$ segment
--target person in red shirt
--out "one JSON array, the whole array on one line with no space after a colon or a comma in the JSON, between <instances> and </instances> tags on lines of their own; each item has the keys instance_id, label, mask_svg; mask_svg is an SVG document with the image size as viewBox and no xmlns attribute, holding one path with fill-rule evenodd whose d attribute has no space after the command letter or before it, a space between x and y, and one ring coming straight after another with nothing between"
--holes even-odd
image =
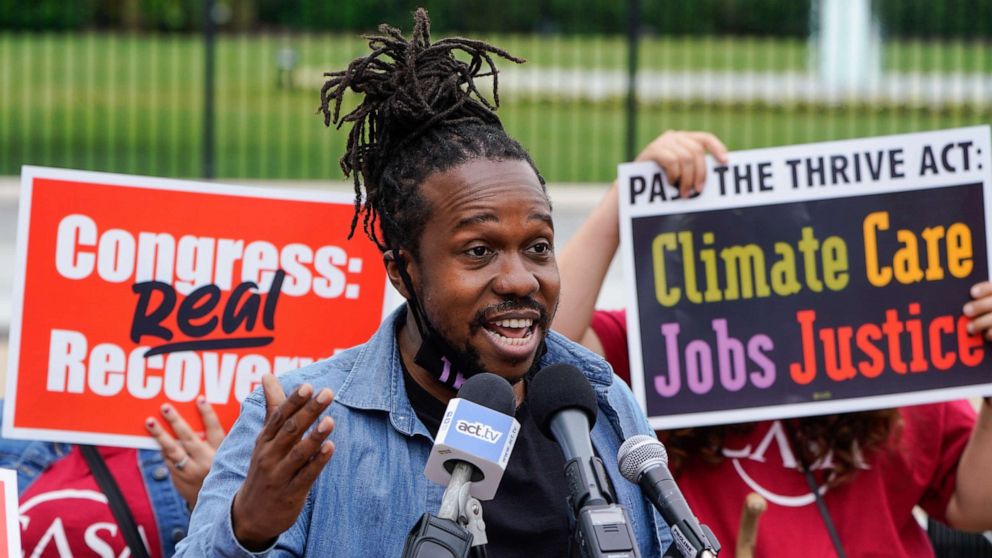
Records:
<instances>
[{"instance_id":1,"label":"person in red shirt","mask_svg":"<svg viewBox=\"0 0 992 558\"><path fill-rule=\"evenodd\" d=\"M966 401L873 411L678 430L660 433L668 448L674 473L693 512L712 528L726 553L735 547L742 503L749 492L758 492L769 503L758 527L756 556L833 556L835 547L802 466L807 465L826 506L840 545L848 556L934 556L932 547L912 512L917 504L933 517L961 530L978 531L992 528L992 484L987 480L992 467L992 406L987 398L978 417ZM594 311L594 304L619 241L617 187L616 183L558 257L563 290L554 328L606 358L624 381L630 379L624 311ZM657 162L685 197L703 189L706 153L725 164L728 151L715 136L702 132L665 132L644 149L636 160ZM962 312L972 319L970 327L992 339L992 282L976 284Z\"/></svg>"},{"instance_id":2,"label":"person in red shirt","mask_svg":"<svg viewBox=\"0 0 992 558\"><path fill-rule=\"evenodd\" d=\"M59 443L0 439L0 466L17 470L18 476L21 543L25 556L40 557L101 556L128 556L128 544L117 519L111 510L108 497L97 482L81 446ZM195 503L200 486L210 467L215 449L225 435L216 415L204 398L196 404L205 425L205 438L200 438L171 404L162 406L162 417L176 438L154 417L147 418L146 427L162 448L162 452L99 446L95 448L121 493L148 556L156 558L172 556L177 542L186 535L190 511Z\"/></svg>"}]
</instances>

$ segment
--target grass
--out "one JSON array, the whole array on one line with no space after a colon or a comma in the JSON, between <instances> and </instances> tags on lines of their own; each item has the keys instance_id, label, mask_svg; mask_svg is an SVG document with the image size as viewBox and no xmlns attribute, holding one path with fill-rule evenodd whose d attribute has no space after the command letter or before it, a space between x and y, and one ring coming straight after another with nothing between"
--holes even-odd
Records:
<instances>
[{"instance_id":1,"label":"grass","mask_svg":"<svg viewBox=\"0 0 992 558\"><path fill-rule=\"evenodd\" d=\"M203 64L203 47L198 37L182 36L73 35L0 33L0 174L17 174L22 163L190 178L201 173ZM340 178L337 160L344 147L344 133L325 129L316 114L319 70L339 68L366 49L356 38L325 35L222 36L216 54L216 176L227 178ZM639 107L637 143L642 144L666 128L707 129L718 134L734 149L986 123L992 115L991 108L934 111L856 107L828 110L818 107L715 106L665 104ZM549 181L608 181L624 152L624 109L620 100L598 103L508 100L500 111L509 131L529 148ZM806 69L807 50L804 41L741 39L656 39L646 39L640 50L642 68L656 70L712 69L781 71ZM623 68L627 61L622 39L506 36L489 39L538 66ZM890 44L886 66L901 70L992 73L988 44ZM306 84L279 88L275 61L279 50L290 45L299 54L299 67L311 71Z\"/></svg>"}]
</instances>

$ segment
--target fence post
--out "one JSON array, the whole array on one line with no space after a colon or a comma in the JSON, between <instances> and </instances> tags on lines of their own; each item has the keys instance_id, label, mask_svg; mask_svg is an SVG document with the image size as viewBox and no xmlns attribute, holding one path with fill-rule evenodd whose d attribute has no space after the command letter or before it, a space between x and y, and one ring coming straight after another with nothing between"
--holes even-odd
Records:
<instances>
[{"instance_id":1,"label":"fence post","mask_svg":"<svg viewBox=\"0 0 992 558\"><path fill-rule=\"evenodd\" d=\"M628 71L626 112L626 144L625 155L627 161L633 161L637 153L636 135L637 113L637 85L639 34L640 0L628 0L627 36L628 56Z\"/></svg>"},{"instance_id":2,"label":"fence post","mask_svg":"<svg viewBox=\"0 0 992 558\"><path fill-rule=\"evenodd\" d=\"M215 40L216 32L214 18L214 0L203 0L204 11L203 15L204 63L203 132L202 159L202 178L211 179L215 177L214 158L214 84Z\"/></svg>"}]
</instances>

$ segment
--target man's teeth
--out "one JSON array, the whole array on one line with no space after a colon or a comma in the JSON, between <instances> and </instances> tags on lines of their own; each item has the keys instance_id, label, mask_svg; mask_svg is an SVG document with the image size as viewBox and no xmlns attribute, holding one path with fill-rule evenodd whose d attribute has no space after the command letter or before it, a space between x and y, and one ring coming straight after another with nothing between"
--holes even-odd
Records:
<instances>
[{"instance_id":1,"label":"man's teeth","mask_svg":"<svg viewBox=\"0 0 992 558\"><path fill-rule=\"evenodd\" d=\"M533 319L505 319L499 321L493 322L498 326L506 328L529 328L533 323Z\"/></svg>"},{"instance_id":2,"label":"man's teeth","mask_svg":"<svg viewBox=\"0 0 992 558\"><path fill-rule=\"evenodd\" d=\"M512 338L506 337L500 334L487 329L485 331L499 342L507 345L516 346L522 346L528 343L531 337L530 333L520 338Z\"/></svg>"}]
</instances>

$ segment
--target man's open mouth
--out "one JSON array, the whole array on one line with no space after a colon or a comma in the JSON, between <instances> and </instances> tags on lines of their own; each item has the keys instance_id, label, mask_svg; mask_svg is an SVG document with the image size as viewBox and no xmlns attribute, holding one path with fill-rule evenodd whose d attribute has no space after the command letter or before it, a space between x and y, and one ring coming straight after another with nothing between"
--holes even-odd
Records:
<instances>
[{"instance_id":1,"label":"man's open mouth","mask_svg":"<svg viewBox=\"0 0 992 558\"><path fill-rule=\"evenodd\" d=\"M529 318L506 318L484 322L483 327L487 334L499 343L509 346L522 346L529 343L534 333L536 320Z\"/></svg>"}]
</instances>

